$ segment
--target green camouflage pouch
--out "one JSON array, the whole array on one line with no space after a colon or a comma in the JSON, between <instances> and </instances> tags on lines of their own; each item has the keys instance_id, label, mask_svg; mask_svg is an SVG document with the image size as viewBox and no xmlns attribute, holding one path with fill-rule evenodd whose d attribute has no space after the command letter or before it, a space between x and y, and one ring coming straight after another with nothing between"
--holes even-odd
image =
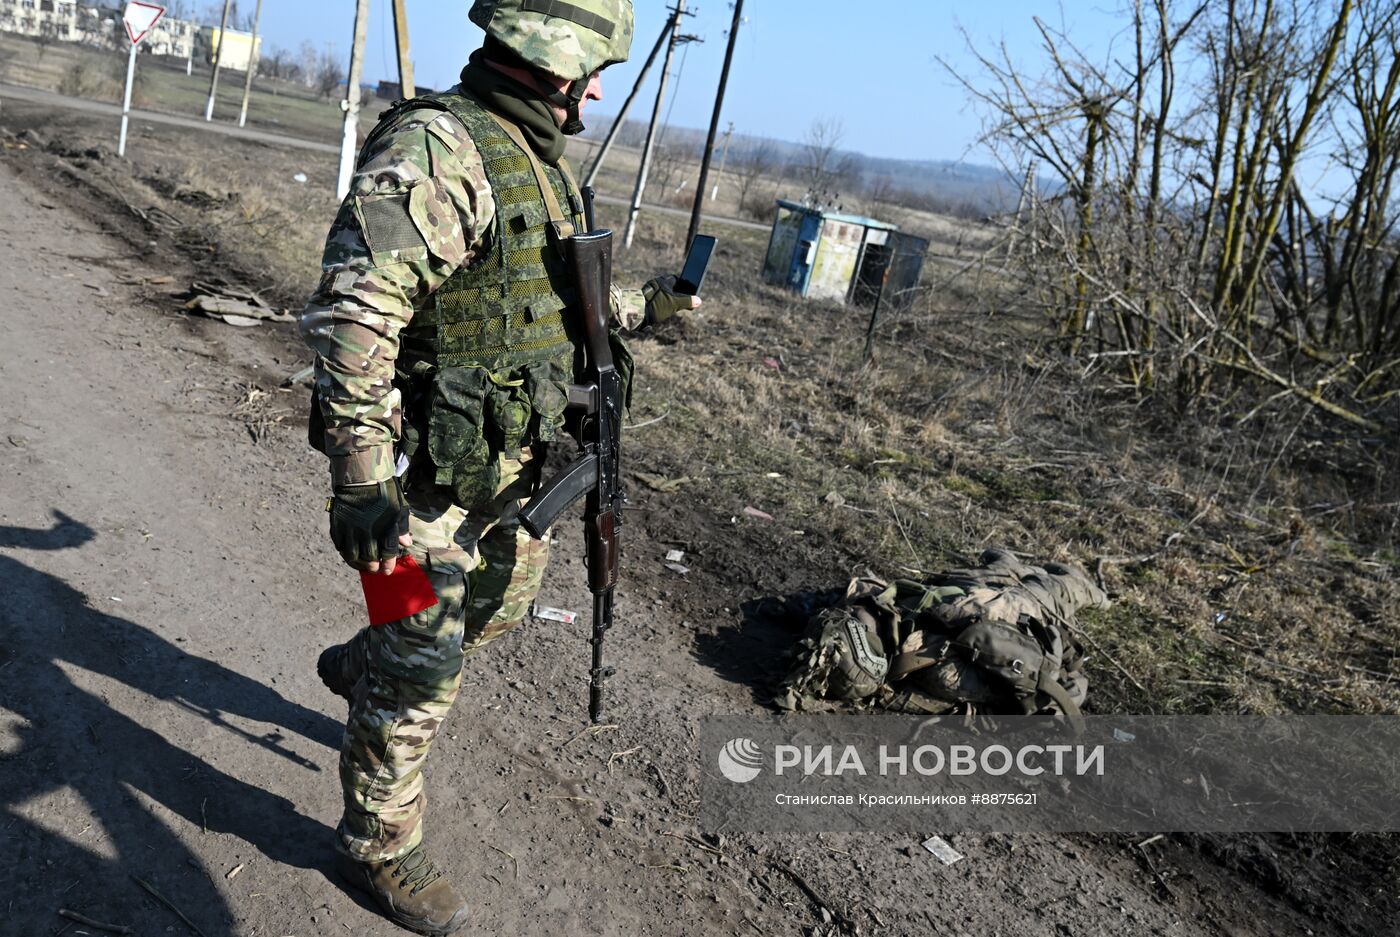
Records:
<instances>
[{"instance_id":1,"label":"green camouflage pouch","mask_svg":"<svg viewBox=\"0 0 1400 937\"><path fill-rule=\"evenodd\" d=\"M435 375L431 395L428 440L429 455L435 467L435 484L451 487L455 503L463 507L472 507L490 500L497 486L499 470L485 435L485 409L488 390L492 385L485 369L464 367L441 368Z\"/></svg>"},{"instance_id":2,"label":"green camouflage pouch","mask_svg":"<svg viewBox=\"0 0 1400 937\"><path fill-rule=\"evenodd\" d=\"M523 377L511 379L510 372L493 372L490 376L491 385L488 389L486 403L488 439L496 450L512 459L519 458L523 439L529 427L533 409L524 389L525 381Z\"/></svg>"},{"instance_id":3,"label":"green camouflage pouch","mask_svg":"<svg viewBox=\"0 0 1400 937\"><path fill-rule=\"evenodd\" d=\"M550 360L529 364L525 370L524 387L535 416L535 423L533 437L542 442L552 442L556 437L558 428L563 424L568 401L568 384L564 370Z\"/></svg>"},{"instance_id":4,"label":"green camouflage pouch","mask_svg":"<svg viewBox=\"0 0 1400 937\"><path fill-rule=\"evenodd\" d=\"M1026 626L1024 621L1017 627L1004 622L983 620L967 628L951 642L951 647L969 664L981 670L996 685L1002 687L1009 709L1025 714L1050 713L1061 715L1079 732L1084 728L1079 705L1083 698L1082 688L1075 685L1079 699L1059 681L1061 648L1057 634L1053 645L1044 647L1038 638L1021 630Z\"/></svg>"},{"instance_id":5,"label":"green camouflage pouch","mask_svg":"<svg viewBox=\"0 0 1400 937\"><path fill-rule=\"evenodd\" d=\"M432 389L431 371L424 369L406 374L401 372L395 375L394 385L399 391L402 404L402 418L398 448L411 466L421 470L421 456L428 452L424 443L428 437L430 412L429 405Z\"/></svg>"}]
</instances>

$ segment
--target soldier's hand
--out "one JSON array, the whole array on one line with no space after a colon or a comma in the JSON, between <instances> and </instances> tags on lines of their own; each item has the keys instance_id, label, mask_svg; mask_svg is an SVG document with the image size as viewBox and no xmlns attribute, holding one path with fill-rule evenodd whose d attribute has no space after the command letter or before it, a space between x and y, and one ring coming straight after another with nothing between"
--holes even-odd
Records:
<instances>
[{"instance_id":1,"label":"soldier's hand","mask_svg":"<svg viewBox=\"0 0 1400 937\"><path fill-rule=\"evenodd\" d=\"M643 294L646 299L646 311L645 324L652 325L666 321L678 313L699 308L701 304L700 297L674 292L676 278L673 274L652 279L643 286Z\"/></svg>"},{"instance_id":2,"label":"soldier's hand","mask_svg":"<svg viewBox=\"0 0 1400 937\"><path fill-rule=\"evenodd\" d=\"M385 575L393 573L398 558L413 541L408 533L409 513L398 478L372 484L336 487L330 506L330 534L336 548L346 563L354 568Z\"/></svg>"}]
</instances>

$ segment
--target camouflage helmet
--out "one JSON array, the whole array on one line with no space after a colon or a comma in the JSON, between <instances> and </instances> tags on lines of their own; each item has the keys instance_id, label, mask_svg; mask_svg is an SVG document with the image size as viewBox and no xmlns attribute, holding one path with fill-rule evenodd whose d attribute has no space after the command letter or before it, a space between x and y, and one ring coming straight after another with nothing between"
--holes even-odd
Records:
<instances>
[{"instance_id":1,"label":"camouflage helmet","mask_svg":"<svg viewBox=\"0 0 1400 937\"><path fill-rule=\"evenodd\" d=\"M875 618L866 608L848 607L827 608L813 618L795 650L793 663L773 701L782 709L798 709L802 699L862 700L876 693L884 683L889 667Z\"/></svg>"},{"instance_id":2,"label":"camouflage helmet","mask_svg":"<svg viewBox=\"0 0 1400 937\"><path fill-rule=\"evenodd\" d=\"M530 65L557 77L575 82L588 79L594 72L609 65L627 61L633 36L634 20L632 0L475 0L469 11L469 19L488 35Z\"/></svg>"}]
</instances>

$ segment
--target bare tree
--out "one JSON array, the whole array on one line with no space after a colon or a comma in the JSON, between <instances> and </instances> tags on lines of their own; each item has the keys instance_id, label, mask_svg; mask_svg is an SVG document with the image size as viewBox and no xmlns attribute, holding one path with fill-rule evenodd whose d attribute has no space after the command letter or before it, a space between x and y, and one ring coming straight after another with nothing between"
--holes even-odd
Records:
<instances>
[{"instance_id":1,"label":"bare tree","mask_svg":"<svg viewBox=\"0 0 1400 937\"><path fill-rule=\"evenodd\" d=\"M744 150L732 160L733 172L738 181L739 200L738 210L742 215L749 206L749 199L758 180L774 171L778 164L776 148L767 138L759 140Z\"/></svg>"},{"instance_id":2,"label":"bare tree","mask_svg":"<svg viewBox=\"0 0 1400 937\"><path fill-rule=\"evenodd\" d=\"M805 176L809 197L818 198L831 187L836 163L836 151L844 135L844 125L840 118L814 120L804 136L803 143Z\"/></svg>"},{"instance_id":3,"label":"bare tree","mask_svg":"<svg viewBox=\"0 0 1400 937\"><path fill-rule=\"evenodd\" d=\"M650 172L650 186L652 186L652 197L659 202L669 202L673 194L672 189L673 183L678 183L685 178L685 171L691 160L690 151L683 145L673 142L658 144L654 149Z\"/></svg>"},{"instance_id":4,"label":"bare tree","mask_svg":"<svg viewBox=\"0 0 1400 937\"><path fill-rule=\"evenodd\" d=\"M298 48L296 56L300 70L301 80L308 88L314 88L316 84L316 77L319 70L320 56L313 43L305 39Z\"/></svg>"},{"instance_id":5,"label":"bare tree","mask_svg":"<svg viewBox=\"0 0 1400 937\"><path fill-rule=\"evenodd\" d=\"M124 52L129 50L130 40L124 24L121 17L117 11L109 12L104 10L100 13L105 17L106 36L103 40L106 47L111 50Z\"/></svg>"},{"instance_id":6,"label":"bare tree","mask_svg":"<svg viewBox=\"0 0 1400 937\"><path fill-rule=\"evenodd\" d=\"M260 62L260 70L264 71L269 77L290 81L298 81L302 79L302 66L289 50L279 47L273 47Z\"/></svg>"},{"instance_id":7,"label":"bare tree","mask_svg":"<svg viewBox=\"0 0 1400 937\"><path fill-rule=\"evenodd\" d=\"M42 62L46 51L58 38L57 27L55 23L50 20L43 20L37 33L33 38L38 48L38 60Z\"/></svg>"},{"instance_id":8,"label":"bare tree","mask_svg":"<svg viewBox=\"0 0 1400 937\"><path fill-rule=\"evenodd\" d=\"M240 12L238 2L238 0L232 0L230 7L230 16L229 20L231 28L244 32L251 32L254 25L254 12Z\"/></svg>"},{"instance_id":9,"label":"bare tree","mask_svg":"<svg viewBox=\"0 0 1400 937\"><path fill-rule=\"evenodd\" d=\"M864 193L867 200L875 207L891 205L900 197L902 191L891 175L887 173L878 173L870 178L864 187Z\"/></svg>"},{"instance_id":10,"label":"bare tree","mask_svg":"<svg viewBox=\"0 0 1400 937\"><path fill-rule=\"evenodd\" d=\"M1291 400L1375 434L1400 394L1400 204L1400 10L1386 0L1228 0L1179 6L1167 0L1134 0L1131 53L1094 61L1063 34L1037 21L1047 66L1044 77L1027 76L1004 47L979 56L985 76L964 83L986 111L986 138L1008 168L1037 165L1057 180L1017 215L1011 268L1020 281L1014 293L1047 314L1069 353L1086 357L1090 368L1113 369L1145 395L1168 389L1182 409L1208 399L1244 407L1248 418ZM1351 175L1335 200L1306 191L1298 170L1311 153ZM1193 67L1177 72L1182 47L1188 48Z\"/></svg>"},{"instance_id":11,"label":"bare tree","mask_svg":"<svg viewBox=\"0 0 1400 937\"><path fill-rule=\"evenodd\" d=\"M331 99L335 92L347 81L347 66L333 45L327 45L317 57L314 72L314 87L319 95Z\"/></svg>"}]
</instances>

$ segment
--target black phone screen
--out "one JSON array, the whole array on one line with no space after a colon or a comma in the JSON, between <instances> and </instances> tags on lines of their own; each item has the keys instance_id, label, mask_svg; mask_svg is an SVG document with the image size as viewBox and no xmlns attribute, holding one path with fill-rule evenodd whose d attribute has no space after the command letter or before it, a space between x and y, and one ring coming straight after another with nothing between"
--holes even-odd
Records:
<instances>
[{"instance_id":1,"label":"black phone screen","mask_svg":"<svg viewBox=\"0 0 1400 937\"><path fill-rule=\"evenodd\" d=\"M674 291L679 294L698 295L711 257L718 240L713 236L697 234L691 245L683 269L676 282Z\"/></svg>"}]
</instances>

